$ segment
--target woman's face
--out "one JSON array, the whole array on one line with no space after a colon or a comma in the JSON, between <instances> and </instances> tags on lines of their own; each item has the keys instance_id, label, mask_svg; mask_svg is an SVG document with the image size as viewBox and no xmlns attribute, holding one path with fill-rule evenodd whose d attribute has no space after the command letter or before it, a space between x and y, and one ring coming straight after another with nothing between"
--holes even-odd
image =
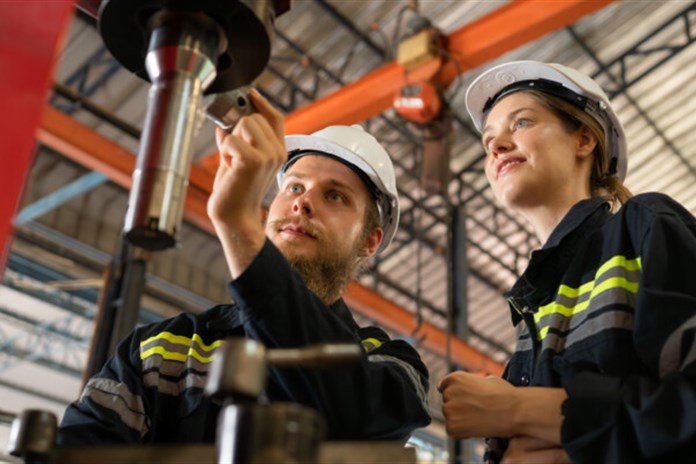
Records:
<instances>
[{"instance_id":1,"label":"woman's face","mask_svg":"<svg viewBox=\"0 0 696 464\"><path fill-rule=\"evenodd\" d=\"M482 135L482 140L486 154L485 172L493 191L500 202L508 208L522 210L533 208L571 205L582 198L590 197L589 180L592 158L593 140L585 128L570 133L553 111L526 92L520 91L504 97L490 110Z\"/></svg>"}]
</instances>

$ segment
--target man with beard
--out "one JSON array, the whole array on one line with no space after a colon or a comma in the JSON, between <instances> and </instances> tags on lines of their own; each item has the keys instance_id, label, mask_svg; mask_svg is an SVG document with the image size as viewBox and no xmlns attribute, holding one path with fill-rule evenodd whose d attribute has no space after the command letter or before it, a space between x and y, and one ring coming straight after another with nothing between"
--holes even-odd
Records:
<instances>
[{"instance_id":1,"label":"man with beard","mask_svg":"<svg viewBox=\"0 0 696 464\"><path fill-rule=\"evenodd\" d=\"M428 372L415 350L403 340L392 340L378 327L359 328L340 296L367 259L388 247L397 229L399 206L392 163L383 147L359 126L331 126L313 134L284 137L283 117L254 89L249 94L258 112L242 119L230 134L218 129L216 135L221 160L207 208L220 242L232 277L229 288L234 303L218 305L199 315L186 313L169 320L137 329L118 346L114 356L96 376L89 380L79 400L67 408L58 433L59 445L111 443L190 443L213 442L220 405L203 393L215 348L227 337L249 337L271 348L292 348L327 342L353 343L361 347L363 356L357 364L329 369L270 369L265 396L271 401L295 402L317 409L326 420L328 440L406 439L413 430L430 422L427 405ZM275 177L280 189L266 213L261 203Z\"/></svg>"}]
</instances>

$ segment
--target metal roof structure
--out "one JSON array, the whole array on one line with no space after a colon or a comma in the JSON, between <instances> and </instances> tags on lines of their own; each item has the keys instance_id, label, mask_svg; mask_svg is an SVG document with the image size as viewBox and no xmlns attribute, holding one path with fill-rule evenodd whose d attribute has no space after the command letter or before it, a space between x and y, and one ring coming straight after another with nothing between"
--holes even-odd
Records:
<instances>
[{"instance_id":1,"label":"metal roof structure","mask_svg":"<svg viewBox=\"0 0 696 464\"><path fill-rule=\"evenodd\" d=\"M254 84L285 114L288 133L308 133L330 123L361 123L385 144L395 163L403 216L394 243L349 290L347 300L363 323L375 322L414 343L430 368L433 386L453 366L498 373L514 347L515 334L502 294L524 268L530 252L540 244L524 220L503 210L494 198L483 173L483 149L464 108L464 89L483 69L509 60L526 59L563 63L594 76L611 98L626 129L629 149L629 171L626 184L635 193L662 190L696 213L696 39L696 2L580 1L352 1L300 0L277 19L271 61ZM122 67L106 50L91 15L95 2L78 2L56 65L51 88L36 131L36 146L30 171L13 174L27 177L23 196L13 219L14 227L0 293L0 397L13 399L1 408L43 406L58 412L77 395L105 268L118 250L133 165L144 118L149 84ZM212 123L205 121L194 142L194 164L179 247L153 254L146 272L141 322L171 316L182 310L201 311L216 303L228 301L226 265L205 214L205 201L211 185L210 156L215 153ZM425 18L448 38L440 52L445 64L439 78L454 119L447 186L442 195L426 192L419 177L423 164L424 128L400 118L391 106L392 97L407 78L395 59L396 47L414 20ZM465 251L455 263L467 277L452 282L452 224ZM458 335L451 334L453 295L462 300ZM433 415L438 419L439 396L432 391ZM443 436L437 419L432 434Z\"/></svg>"}]
</instances>

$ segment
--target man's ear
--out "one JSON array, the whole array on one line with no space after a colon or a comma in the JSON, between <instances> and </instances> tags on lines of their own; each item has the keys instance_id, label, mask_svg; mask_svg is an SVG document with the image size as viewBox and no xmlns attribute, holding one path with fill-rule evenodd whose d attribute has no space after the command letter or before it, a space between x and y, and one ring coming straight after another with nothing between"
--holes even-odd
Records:
<instances>
[{"instance_id":1,"label":"man's ear","mask_svg":"<svg viewBox=\"0 0 696 464\"><path fill-rule=\"evenodd\" d=\"M369 257L374 255L380 244L383 238L384 234L382 227L375 227L370 233L366 239L364 245L359 254L360 257Z\"/></svg>"},{"instance_id":2,"label":"man's ear","mask_svg":"<svg viewBox=\"0 0 696 464\"><path fill-rule=\"evenodd\" d=\"M598 142L595 136L589 128L584 124L578 131L577 147L576 153L579 158L585 158L593 153Z\"/></svg>"}]
</instances>

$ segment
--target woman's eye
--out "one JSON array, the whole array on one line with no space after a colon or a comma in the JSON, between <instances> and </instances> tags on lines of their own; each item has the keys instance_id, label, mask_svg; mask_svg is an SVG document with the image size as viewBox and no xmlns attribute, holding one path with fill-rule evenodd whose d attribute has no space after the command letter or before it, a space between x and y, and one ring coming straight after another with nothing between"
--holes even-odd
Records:
<instances>
[{"instance_id":1,"label":"woman's eye","mask_svg":"<svg viewBox=\"0 0 696 464\"><path fill-rule=\"evenodd\" d=\"M289 192L294 193L300 193L302 192L302 188L300 184L290 184L287 189Z\"/></svg>"},{"instance_id":2,"label":"woman's eye","mask_svg":"<svg viewBox=\"0 0 696 464\"><path fill-rule=\"evenodd\" d=\"M520 118L522 119L517 119L514 123L514 128L521 128L526 127L529 123L530 122L528 119Z\"/></svg>"}]
</instances>

